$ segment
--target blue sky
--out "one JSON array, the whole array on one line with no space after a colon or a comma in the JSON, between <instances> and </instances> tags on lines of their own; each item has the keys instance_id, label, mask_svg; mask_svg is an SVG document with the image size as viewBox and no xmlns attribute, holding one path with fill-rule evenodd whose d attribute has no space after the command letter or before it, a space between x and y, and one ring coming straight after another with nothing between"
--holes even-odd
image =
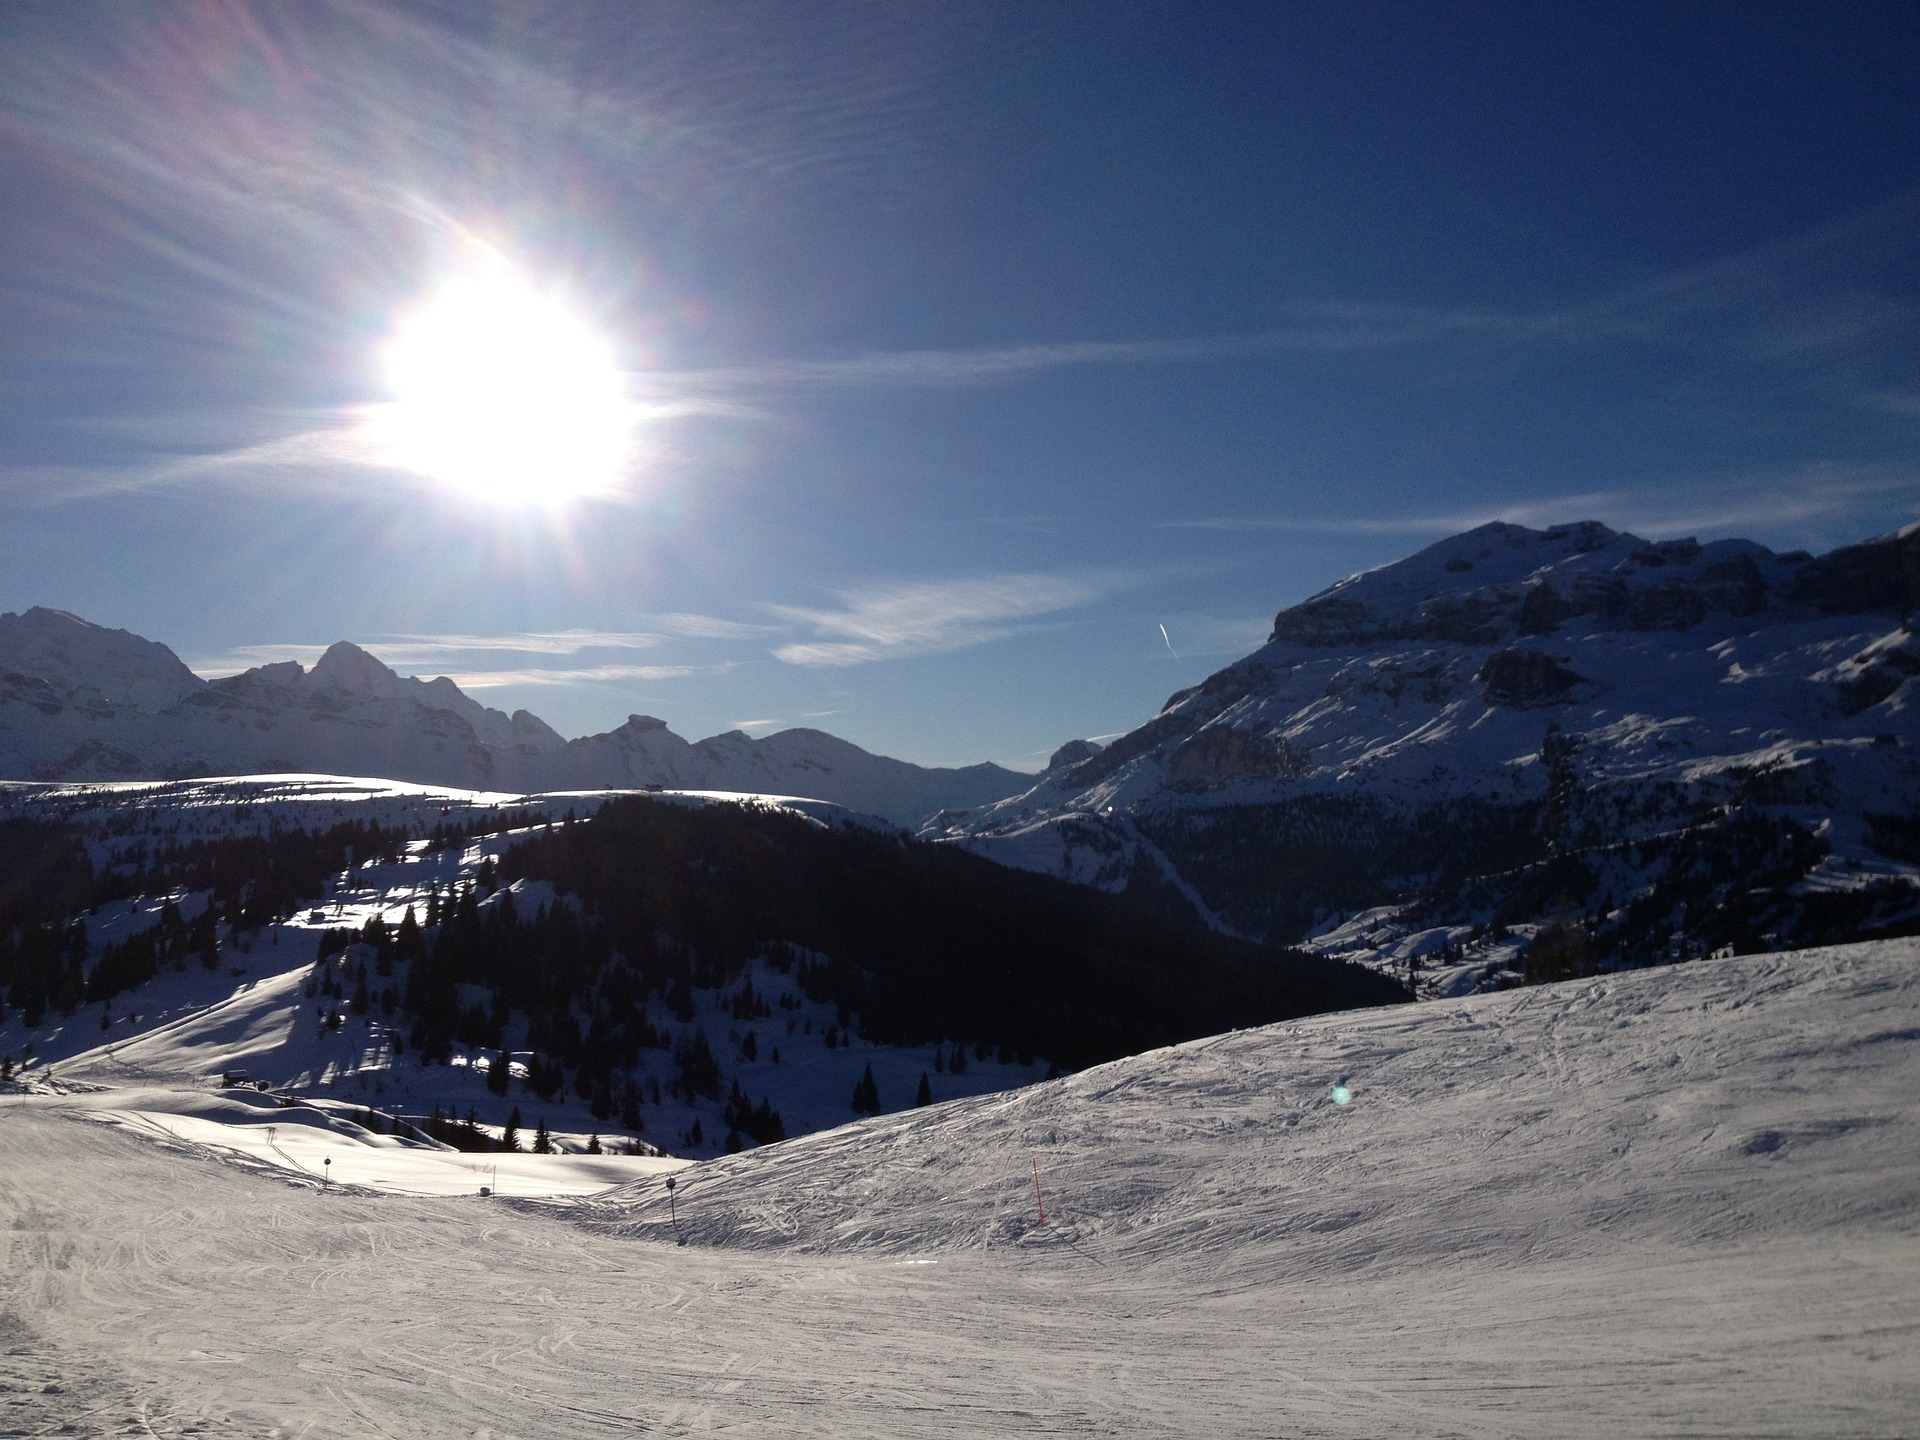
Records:
<instances>
[{"instance_id":1,"label":"blue sky","mask_svg":"<svg viewBox=\"0 0 1920 1440\"><path fill-rule=\"evenodd\" d=\"M1037 765L1062 740L1130 729L1177 689L1260 643L1277 608L1482 520L1597 520L1652 536L1743 534L1778 547L1826 548L1920 518L1920 5L1860 5L360 5L8 4L0 31L0 609L49 604L162 640L207 674L359 640L406 672L453 675L491 705L531 708L571 735L651 712L687 736L808 723L905 759ZM604 341L638 418L613 492L564 504L495 503L369 449L363 419L392 398L381 346L482 254Z\"/></svg>"}]
</instances>

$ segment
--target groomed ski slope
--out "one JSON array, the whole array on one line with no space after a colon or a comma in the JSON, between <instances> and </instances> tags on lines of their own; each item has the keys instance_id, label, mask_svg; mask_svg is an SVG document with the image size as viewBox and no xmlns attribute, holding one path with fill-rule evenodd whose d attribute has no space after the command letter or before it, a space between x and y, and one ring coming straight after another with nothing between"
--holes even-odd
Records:
<instances>
[{"instance_id":1,"label":"groomed ski slope","mask_svg":"<svg viewBox=\"0 0 1920 1440\"><path fill-rule=\"evenodd\" d=\"M440 1200L343 1193L159 1145L50 1097L0 1104L0 1377L0 1434L372 1436L1184 1434L1197 1436L1896 1435L1914 1432L1920 1381L1920 941L1717 961L1384 1011L1325 1016L1144 1055L1055 1082L863 1123L679 1172L677 1246L660 1178L580 1201ZM1050 1222L1034 1211L1036 1164Z\"/></svg>"}]
</instances>

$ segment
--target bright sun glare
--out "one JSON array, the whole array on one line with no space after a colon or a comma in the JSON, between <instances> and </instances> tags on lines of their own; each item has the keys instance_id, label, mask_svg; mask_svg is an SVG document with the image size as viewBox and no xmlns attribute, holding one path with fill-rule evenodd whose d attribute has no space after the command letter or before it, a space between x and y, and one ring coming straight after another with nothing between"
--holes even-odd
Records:
<instances>
[{"instance_id":1,"label":"bright sun glare","mask_svg":"<svg viewBox=\"0 0 1920 1440\"><path fill-rule=\"evenodd\" d=\"M394 403L381 408L375 421L389 461L438 480L463 493L502 504L545 506L614 490L629 456L633 413L611 347L564 308L500 266L456 278L396 328L383 354Z\"/></svg>"}]
</instances>

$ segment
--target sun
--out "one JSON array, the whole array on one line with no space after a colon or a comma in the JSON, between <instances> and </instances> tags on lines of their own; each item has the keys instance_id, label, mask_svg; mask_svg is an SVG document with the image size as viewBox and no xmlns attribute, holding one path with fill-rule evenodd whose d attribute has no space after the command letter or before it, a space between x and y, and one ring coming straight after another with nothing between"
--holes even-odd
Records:
<instances>
[{"instance_id":1,"label":"sun","mask_svg":"<svg viewBox=\"0 0 1920 1440\"><path fill-rule=\"evenodd\" d=\"M618 486L629 458L634 411L611 346L552 297L541 293L505 266L493 266L454 278L395 327L381 355L392 400L373 415L380 448L389 462L441 482L464 495L506 505L552 505L611 492Z\"/></svg>"}]
</instances>

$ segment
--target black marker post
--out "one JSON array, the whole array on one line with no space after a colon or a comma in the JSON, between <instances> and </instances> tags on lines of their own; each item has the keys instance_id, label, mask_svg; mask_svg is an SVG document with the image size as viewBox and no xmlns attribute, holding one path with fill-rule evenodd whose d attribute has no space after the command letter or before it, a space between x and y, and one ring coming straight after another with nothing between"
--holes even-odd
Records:
<instances>
[{"instance_id":1,"label":"black marker post","mask_svg":"<svg viewBox=\"0 0 1920 1440\"><path fill-rule=\"evenodd\" d=\"M675 1204L674 1193L676 1186L676 1179L672 1176L668 1176L665 1182L669 1197L670 1207L670 1215L676 1234L677 1244L684 1247L686 1243L684 1236L680 1234L677 1222L677 1210Z\"/></svg>"}]
</instances>

